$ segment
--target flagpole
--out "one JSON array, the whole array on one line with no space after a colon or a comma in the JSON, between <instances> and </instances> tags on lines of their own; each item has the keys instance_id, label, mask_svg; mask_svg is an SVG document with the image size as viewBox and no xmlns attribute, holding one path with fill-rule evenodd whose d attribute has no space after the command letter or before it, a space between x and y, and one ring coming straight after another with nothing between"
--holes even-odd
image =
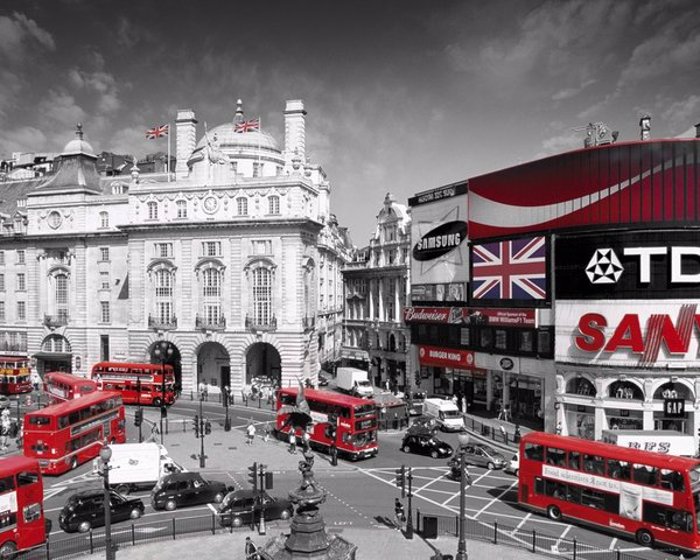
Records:
<instances>
[{"instance_id":1,"label":"flagpole","mask_svg":"<svg viewBox=\"0 0 700 560\"><path fill-rule=\"evenodd\" d=\"M170 123L168 123L168 146L167 165L166 170L167 168L167 178L168 176L167 182L171 181L170 173L171 157L171 134Z\"/></svg>"},{"instance_id":2,"label":"flagpole","mask_svg":"<svg viewBox=\"0 0 700 560\"><path fill-rule=\"evenodd\" d=\"M260 150L261 152L261 140L262 126L262 122L261 117L258 117L258 133L259 131L258 140L258 169L259 177L263 178L262 177L261 158Z\"/></svg>"}]
</instances>

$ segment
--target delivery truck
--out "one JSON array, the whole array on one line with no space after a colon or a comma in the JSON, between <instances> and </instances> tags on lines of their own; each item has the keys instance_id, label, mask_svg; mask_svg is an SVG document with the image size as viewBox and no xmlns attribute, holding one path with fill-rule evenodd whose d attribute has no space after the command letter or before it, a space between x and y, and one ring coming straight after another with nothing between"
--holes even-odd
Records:
<instances>
[{"instance_id":1,"label":"delivery truck","mask_svg":"<svg viewBox=\"0 0 700 560\"><path fill-rule=\"evenodd\" d=\"M373 389L371 384L368 379L368 374L366 371L352 367L337 367L336 383L337 389L361 397L373 397Z\"/></svg>"},{"instance_id":2,"label":"delivery truck","mask_svg":"<svg viewBox=\"0 0 700 560\"><path fill-rule=\"evenodd\" d=\"M671 430L644 431L638 430L611 430L602 430L602 441L620 446L672 455L692 457L696 455L694 436Z\"/></svg>"},{"instance_id":3,"label":"delivery truck","mask_svg":"<svg viewBox=\"0 0 700 560\"><path fill-rule=\"evenodd\" d=\"M169 474L182 472L186 470L175 462L169 455L165 447L154 442L144 442L142 443L128 443L111 445L112 455L109 462L110 471L109 476L110 486L120 493L125 494L138 489L150 489L158 482L161 477ZM93 474L98 475L101 471L101 462L99 458L93 461Z\"/></svg>"}]
</instances>

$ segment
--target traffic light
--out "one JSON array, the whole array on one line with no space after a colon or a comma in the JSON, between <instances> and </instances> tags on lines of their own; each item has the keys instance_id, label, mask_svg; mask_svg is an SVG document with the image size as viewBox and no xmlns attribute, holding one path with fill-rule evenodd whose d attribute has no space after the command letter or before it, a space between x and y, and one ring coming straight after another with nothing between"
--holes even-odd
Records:
<instances>
[{"instance_id":1,"label":"traffic light","mask_svg":"<svg viewBox=\"0 0 700 560\"><path fill-rule=\"evenodd\" d=\"M142 425L143 417L143 410L140 408L135 411L134 425L138 427Z\"/></svg>"},{"instance_id":2,"label":"traffic light","mask_svg":"<svg viewBox=\"0 0 700 560\"><path fill-rule=\"evenodd\" d=\"M193 425L196 438L197 437L199 437L199 429L200 425L199 424L199 416L197 415L195 415L193 419Z\"/></svg>"},{"instance_id":3,"label":"traffic light","mask_svg":"<svg viewBox=\"0 0 700 560\"><path fill-rule=\"evenodd\" d=\"M252 484L254 490L257 490L258 467L258 465L256 461L253 465L248 467L248 482Z\"/></svg>"},{"instance_id":4,"label":"traffic light","mask_svg":"<svg viewBox=\"0 0 700 560\"><path fill-rule=\"evenodd\" d=\"M204 431L205 435L207 435L211 434L212 429L211 422L208 420L204 420Z\"/></svg>"},{"instance_id":5,"label":"traffic light","mask_svg":"<svg viewBox=\"0 0 700 560\"><path fill-rule=\"evenodd\" d=\"M396 472L396 486L401 489L401 497L404 498L405 496L406 472L406 466L402 465L400 469L396 469L395 474Z\"/></svg>"},{"instance_id":6,"label":"traffic light","mask_svg":"<svg viewBox=\"0 0 700 560\"><path fill-rule=\"evenodd\" d=\"M273 488L273 473L271 472L265 472L264 475L264 485L266 490L272 490Z\"/></svg>"},{"instance_id":7,"label":"traffic light","mask_svg":"<svg viewBox=\"0 0 700 560\"><path fill-rule=\"evenodd\" d=\"M167 408L164 404L160 408L161 418L167 418L167 412L168 414Z\"/></svg>"}]
</instances>

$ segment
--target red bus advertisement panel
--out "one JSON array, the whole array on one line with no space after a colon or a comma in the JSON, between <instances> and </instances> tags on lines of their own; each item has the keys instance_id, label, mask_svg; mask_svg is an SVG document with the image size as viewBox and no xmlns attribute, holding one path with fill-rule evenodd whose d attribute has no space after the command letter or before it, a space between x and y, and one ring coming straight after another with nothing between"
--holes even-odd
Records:
<instances>
[{"instance_id":1,"label":"red bus advertisement panel","mask_svg":"<svg viewBox=\"0 0 700 560\"><path fill-rule=\"evenodd\" d=\"M115 392L98 391L79 398L46 407L42 409L25 413L24 420L23 452L25 456L38 459L42 474L54 475L61 474L77 467L78 465L97 457L102 446L106 443L126 443L125 413L121 395Z\"/></svg>"},{"instance_id":2,"label":"red bus advertisement panel","mask_svg":"<svg viewBox=\"0 0 700 560\"><path fill-rule=\"evenodd\" d=\"M150 405L159 406L163 404L170 405L174 403L176 398L175 387L175 376L173 367L168 364L131 363L127 362L99 362L94 365L90 375L100 389L121 392L124 404Z\"/></svg>"},{"instance_id":3,"label":"red bus advertisement panel","mask_svg":"<svg viewBox=\"0 0 700 560\"><path fill-rule=\"evenodd\" d=\"M9 395L15 394L28 393L33 390L30 375L29 359L27 357L7 356L0 356L0 394Z\"/></svg>"},{"instance_id":4,"label":"red bus advertisement panel","mask_svg":"<svg viewBox=\"0 0 700 560\"><path fill-rule=\"evenodd\" d=\"M44 391L52 404L63 402L77 398L97 391L97 385L95 381L63 372L47 372L44 376Z\"/></svg>"},{"instance_id":5,"label":"red bus advertisement panel","mask_svg":"<svg viewBox=\"0 0 700 560\"><path fill-rule=\"evenodd\" d=\"M47 525L44 517L43 498L43 483L39 465L37 460L21 456L12 456L0 460L0 558L11 558L14 552L27 550L45 543L47 534Z\"/></svg>"},{"instance_id":6,"label":"red bus advertisement panel","mask_svg":"<svg viewBox=\"0 0 700 560\"><path fill-rule=\"evenodd\" d=\"M333 442L340 456L346 456L353 460L375 456L378 452L378 442L377 438L378 420L377 406L374 401L322 390L304 389L304 397L310 408L312 421L310 429L311 445L328 453ZM299 388L283 388L278 390L276 404L276 430L279 436L284 433L287 437L291 429L288 408L295 406ZM299 430L297 436L302 435Z\"/></svg>"},{"instance_id":7,"label":"red bus advertisement panel","mask_svg":"<svg viewBox=\"0 0 700 560\"><path fill-rule=\"evenodd\" d=\"M518 501L523 506L545 514L556 521L564 518L616 533L634 537L643 546L651 547L657 542L683 550L695 552L700 551L698 515L700 508L700 460L626 448L620 446L565 436L534 432L524 435L520 444Z\"/></svg>"}]
</instances>

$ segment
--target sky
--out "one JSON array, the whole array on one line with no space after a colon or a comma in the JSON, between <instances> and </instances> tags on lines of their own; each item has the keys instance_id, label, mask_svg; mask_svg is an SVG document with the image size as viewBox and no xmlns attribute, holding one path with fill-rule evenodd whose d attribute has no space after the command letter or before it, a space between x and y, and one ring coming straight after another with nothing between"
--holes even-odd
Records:
<instances>
[{"instance_id":1,"label":"sky","mask_svg":"<svg viewBox=\"0 0 700 560\"><path fill-rule=\"evenodd\" d=\"M146 0L2 0L0 7L0 157L23 151L59 152L74 135L75 124L82 121L86 137L95 150L142 156L166 148L165 142L147 141L144 132L153 125L174 122L177 109L194 109L203 135L203 122L212 127L232 120L239 97L248 118L260 116L263 128L283 144L283 113L286 99L303 99L307 113L307 156L323 167L331 184L331 210L359 248L368 243L387 192L404 204L416 193L542 157L582 147L584 132L576 128L598 121L619 132L619 141L638 140L640 116L651 115L651 138L691 137L700 118L700 3L695 0L461 0L315 0L238 2L211 0L184 1Z\"/></svg>"}]
</instances>

